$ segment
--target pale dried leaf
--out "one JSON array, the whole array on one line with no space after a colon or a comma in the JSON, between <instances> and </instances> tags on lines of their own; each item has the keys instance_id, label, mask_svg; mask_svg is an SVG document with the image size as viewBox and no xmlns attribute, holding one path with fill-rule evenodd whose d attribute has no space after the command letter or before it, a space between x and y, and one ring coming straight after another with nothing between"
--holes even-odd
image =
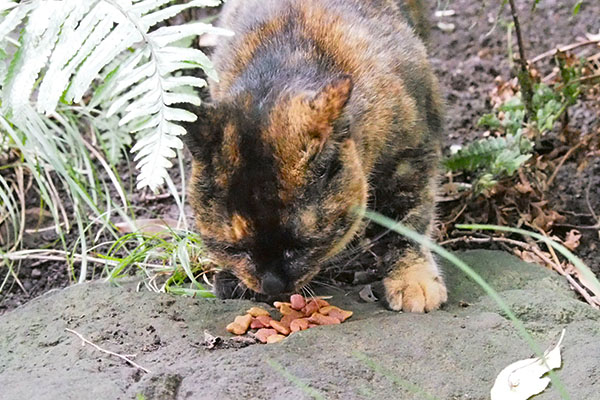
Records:
<instances>
[{"instance_id":1,"label":"pale dried leaf","mask_svg":"<svg viewBox=\"0 0 600 400\"><path fill-rule=\"evenodd\" d=\"M555 347L546 351L542 358L533 358L519 361L510 365L500 372L491 391L491 400L526 400L544 391L550 382L550 378L543 376L551 370L561 367L562 363L560 349L565 333L563 329L559 340Z\"/></svg>"},{"instance_id":2,"label":"pale dried leaf","mask_svg":"<svg viewBox=\"0 0 600 400\"><path fill-rule=\"evenodd\" d=\"M580 244L580 239L583 235L577 230L573 229L567 233L567 235L564 241L563 240L563 245L569 249L569 250L574 251Z\"/></svg>"},{"instance_id":3,"label":"pale dried leaf","mask_svg":"<svg viewBox=\"0 0 600 400\"><path fill-rule=\"evenodd\" d=\"M359 293L359 297L364 301L370 303L378 301L378 299L374 294L372 290L372 286L370 284L364 286Z\"/></svg>"},{"instance_id":4,"label":"pale dried leaf","mask_svg":"<svg viewBox=\"0 0 600 400\"><path fill-rule=\"evenodd\" d=\"M146 234L156 234L166 232L173 229L177 229L178 221L176 220L167 218L163 219L145 219L141 218L128 222L124 222L116 223L115 226L119 232L124 234L136 232Z\"/></svg>"},{"instance_id":5,"label":"pale dried leaf","mask_svg":"<svg viewBox=\"0 0 600 400\"><path fill-rule=\"evenodd\" d=\"M437 26L441 31L448 33L454 32L456 28L456 25L452 23L439 22L438 21Z\"/></svg>"}]
</instances>

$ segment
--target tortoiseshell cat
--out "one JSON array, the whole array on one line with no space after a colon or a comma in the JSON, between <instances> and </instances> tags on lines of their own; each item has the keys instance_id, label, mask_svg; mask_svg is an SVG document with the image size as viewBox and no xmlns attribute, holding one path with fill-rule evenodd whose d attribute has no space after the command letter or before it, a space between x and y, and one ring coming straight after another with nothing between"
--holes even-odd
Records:
<instances>
[{"instance_id":1,"label":"tortoiseshell cat","mask_svg":"<svg viewBox=\"0 0 600 400\"><path fill-rule=\"evenodd\" d=\"M241 284L257 293L276 295L297 291L317 274L322 266L359 236L375 237L383 231L356 213L356 208L368 207L428 235L433 225L437 172L442 136L442 108L437 81L426 58L426 50L416 32L424 36L423 10L419 0L228 0L222 15L222 25L236 34L220 43L213 57L221 81L211 83L212 105L201 109L199 119L188 134L187 143L193 155L193 171L189 189L198 228L212 258L226 269L215 278L217 294L227 299ZM447 298L446 288L430 251L390 233L372 249L386 264L384 284L388 306L394 310L421 312L437 309ZM236 276L234 285L227 284Z\"/></svg>"}]
</instances>

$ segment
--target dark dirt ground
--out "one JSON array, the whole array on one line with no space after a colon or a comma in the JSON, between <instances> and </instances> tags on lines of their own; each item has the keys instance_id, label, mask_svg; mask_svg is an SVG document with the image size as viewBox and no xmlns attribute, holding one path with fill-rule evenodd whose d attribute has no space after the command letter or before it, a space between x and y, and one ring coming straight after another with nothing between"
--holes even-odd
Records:
<instances>
[{"instance_id":1,"label":"dark dirt ground","mask_svg":"<svg viewBox=\"0 0 600 400\"><path fill-rule=\"evenodd\" d=\"M490 94L497 76L507 80L515 76L511 69L507 48L506 22L510 22L510 16L506 9L493 32L493 23L497 15L497 5L493 2L461 1L449 1L446 8L456 10L456 16L441 19L441 21L456 24L456 31L446 34L438 30L434 31L430 45L432 61L444 88L447 102L447 145L460 144L481 136L485 129L477 126L477 122L483 114L490 112ZM559 46L573 43L588 33L599 32L600 1L585 2L579 15L573 16L574 1L543 0L534 13L530 9L532 2L516 1L520 7L521 23L528 59ZM562 227L557 225L552 233L562 237L572 228L565 225L587 226L596 225L590 207L597 215L600 211L600 147L595 147L595 154L591 151L576 152L559 171L553 186L545 193L550 204L549 208L557 211L566 218ZM559 140L559 127L545 138L543 154L560 147L556 157L560 158L584 135L593 133L600 136L600 99L596 97L580 102L569 110L570 119L566 135L574 138L567 146ZM581 245L576 252L600 277L600 232L596 229L582 230ZM475 211L473 216L468 222L460 219L456 222L498 223L496 219L482 215L481 211ZM442 204L440 220L444 221L454 204ZM553 64L549 61L535 65L542 73L551 71ZM589 207L586 199L586 190L589 186ZM511 220L508 225L516 226L517 221ZM491 3L487 8L481 3ZM516 44L513 53L518 54ZM554 171L552 166L547 175Z\"/></svg>"},{"instance_id":2,"label":"dark dirt ground","mask_svg":"<svg viewBox=\"0 0 600 400\"><path fill-rule=\"evenodd\" d=\"M456 29L449 33L433 28L430 49L431 59L441 81L447 102L447 119L448 145L465 143L479 136L483 130L476 125L479 117L490 110L489 95L498 76L508 79L512 76L507 51L505 22L509 21L509 13L504 12L497 27L492 29L497 13L497 2L485 6L479 1L454 0L446 2L431 2L432 22L436 23L433 13L438 7L456 10L456 16L442 18L444 22L456 24ZM578 17L572 17L572 8L576 1L543 0L533 14L529 9L529 2L517 1L521 5L521 16L529 58L559 45L571 43L586 33L597 33L600 28L600 1L585 1ZM561 169L556 181L548 195L555 209L565 211L566 223L574 225L595 225L585 195L586 188L590 188L590 206L600 214L600 163L597 155L584 167L577 170L586 154L581 152L570 158ZM27 293L14 283L0 295L0 314L14 308L51 289L65 287L73 282L65 262L43 261L22 262L17 274ZM600 131L600 121L598 117L598 99L580 103L572 109L569 129L574 132L588 133ZM147 201L141 193L135 193L130 201L138 208L139 217L176 217L176 209L170 199ZM596 273L600 275L600 244L597 230L583 230L582 244L576 251ZM51 232L25 238L27 246L33 248L46 246L56 239ZM440 217L442 221L450 215L453 204L445 204L440 207ZM560 146L558 139L549 138L550 146ZM569 229L557 227L556 233L563 235ZM122 177L126 181L131 172L124 169ZM492 220L480 220L476 222L496 222ZM464 248L468 245L458 245L457 248ZM552 68L550 63L543 68Z\"/></svg>"}]
</instances>

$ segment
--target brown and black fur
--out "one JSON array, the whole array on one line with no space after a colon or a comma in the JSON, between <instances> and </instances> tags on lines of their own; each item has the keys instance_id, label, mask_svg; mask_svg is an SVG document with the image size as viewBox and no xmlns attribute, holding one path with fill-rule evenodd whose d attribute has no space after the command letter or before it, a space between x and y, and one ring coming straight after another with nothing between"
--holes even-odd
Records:
<instances>
[{"instance_id":1,"label":"brown and black fur","mask_svg":"<svg viewBox=\"0 0 600 400\"><path fill-rule=\"evenodd\" d=\"M421 37L427 32L420 0L229 0L223 10L222 25L236 33L219 44L213 57L220 81L211 83L212 105L201 109L199 121L189 131L187 141L194 158L190 195L200 233L215 261L226 269L216 279L217 293L224 298L242 293L242 288L270 295L294 292L310 281L324 264L360 235L378 236L378 228L369 225L356 210L367 207L399 221L426 235L431 231L434 216L436 181L442 134L442 108L437 81L428 62ZM375 249L387 264L384 285L390 309L420 312L435 309L446 300L446 289L430 252L397 236L388 235ZM225 284L234 276L234 286Z\"/></svg>"}]
</instances>

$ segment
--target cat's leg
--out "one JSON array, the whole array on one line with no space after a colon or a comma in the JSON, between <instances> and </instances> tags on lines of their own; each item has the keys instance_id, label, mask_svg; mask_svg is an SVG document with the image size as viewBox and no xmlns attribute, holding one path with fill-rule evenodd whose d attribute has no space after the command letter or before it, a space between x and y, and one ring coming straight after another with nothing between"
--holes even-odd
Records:
<instances>
[{"instance_id":1,"label":"cat's leg","mask_svg":"<svg viewBox=\"0 0 600 400\"><path fill-rule=\"evenodd\" d=\"M439 308L447 299L447 291L440 272L430 251L415 245L407 247L383 280L388 307L393 310L411 312L428 312Z\"/></svg>"},{"instance_id":2,"label":"cat's leg","mask_svg":"<svg viewBox=\"0 0 600 400\"><path fill-rule=\"evenodd\" d=\"M408 312L428 312L439 308L447 299L447 291L440 271L430 250L404 238L397 236L390 244L386 251L386 257L388 268L383 282L387 302L390 309L398 311L402 310ZM436 177L430 177L429 182L418 194L419 200L416 204L401 220L402 224L423 235L430 236L433 228L435 208Z\"/></svg>"}]
</instances>

